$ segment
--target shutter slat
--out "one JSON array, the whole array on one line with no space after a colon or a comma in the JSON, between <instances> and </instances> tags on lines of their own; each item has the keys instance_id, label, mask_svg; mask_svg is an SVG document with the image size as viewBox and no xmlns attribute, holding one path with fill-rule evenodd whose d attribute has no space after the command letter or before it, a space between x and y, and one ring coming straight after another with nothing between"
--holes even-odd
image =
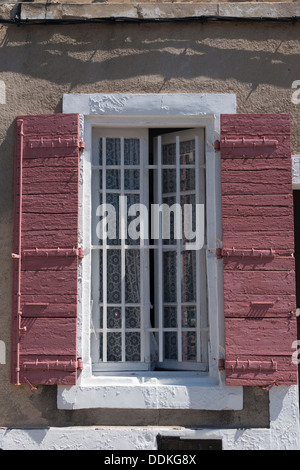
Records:
<instances>
[{"instance_id":1,"label":"shutter slat","mask_svg":"<svg viewBox=\"0 0 300 470\"><path fill-rule=\"evenodd\" d=\"M240 293L251 294L251 293L271 295L280 295L293 294L295 291L294 271L262 271L258 269L250 271L244 270L228 270L224 271L224 288L226 292L232 290Z\"/></svg>"},{"instance_id":2,"label":"shutter slat","mask_svg":"<svg viewBox=\"0 0 300 470\"><path fill-rule=\"evenodd\" d=\"M78 238L74 232L73 228L67 229L59 229L51 231L50 230L44 231L34 230L36 231L23 231L23 248L33 248L32 240L34 237L34 248L43 248L47 246L51 246L52 248L65 247L69 247L76 246ZM56 213L52 214L54 218L59 216L60 214Z\"/></svg>"},{"instance_id":3,"label":"shutter slat","mask_svg":"<svg viewBox=\"0 0 300 470\"><path fill-rule=\"evenodd\" d=\"M79 254L78 249L78 202L79 120L76 114L57 114L55 115L21 116L16 121L15 170L15 223L14 228L13 279L12 366L12 382L18 384L76 384L78 363L77 354L77 288Z\"/></svg>"},{"instance_id":4,"label":"shutter slat","mask_svg":"<svg viewBox=\"0 0 300 470\"><path fill-rule=\"evenodd\" d=\"M234 293L232 296L228 295L225 307L225 317L251 317L249 318L257 317L277 317L281 316L286 317L288 309L292 313L295 303L295 296L290 295L286 296L276 297L274 300L274 295L261 294L242 294L238 296Z\"/></svg>"},{"instance_id":5,"label":"shutter slat","mask_svg":"<svg viewBox=\"0 0 300 470\"><path fill-rule=\"evenodd\" d=\"M42 230L40 231L63 230L69 229L76 230L77 224L77 216L76 212L65 214L63 220L59 219L55 217L51 214L47 214L23 213L23 234L27 231Z\"/></svg>"},{"instance_id":6,"label":"shutter slat","mask_svg":"<svg viewBox=\"0 0 300 470\"><path fill-rule=\"evenodd\" d=\"M294 247L292 178L289 117L285 115L222 115L221 120L221 139L220 143L222 180L223 260L225 329L225 365L226 384L231 385L257 385L288 384L297 383L297 367L292 361L292 343L297 338L295 308L295 261L293 257ZM276 367L267 366L276 362Z\"/></svg>"},{"instance_id":7,"label":"shutter slat","mask_svg":"<svg viewBox=\"0 0 300 470\"><path fill-rule=\"evenodd\" d=\"M243 137L256 138L264 137L269 138L275 137L280 138L280 136L285 143L290 133L290 125L289 116L285 114L245 114L241 113L236 115L222 115L222 137L235 138Z\"/></svg>"},{"instance_id":8,"label":"shutter slat","mask_svg":"<svg viewBox=\"0 0 300 470\"><path fill-rule=\"evenodd\" d=\"M292 256L287 257L281 254L280 250L277 250L277 256L267 256L262 260L259 255L251 257L252 256L245 257L243 258L239 256L236 257L232 256L226 257L225 255L223 258L223 264L224 270L233 271L237 272L241 270L250 271L256 270L265 271L288 271L294 269L294 260ZM260 252L258 249L257 251L258 255Z\"/></svg>"},{"instance_id":9,"label":"shutter slat","mask_svg":"<svg viewBox=\"0 0 300 470\"><path fill-rule=\"evenodd\" d=\"M261 356L261 361L263 356L288 356L291 352L291 344L287 341L283 340L288 332L292 335L296 334L296 324L293 319L283 318L267 318L259 317L255 318L235 318L227 319L225 332L227 340L227 347L234 350L235 354L238 359L247 352L248 360L252 360L248 352L252 350L252 355ZM273 347L276 343L276 349ZM229 355L226 359L228 360Z\"/></svg>"},{"instance_id":10,"label":"shutter slat","mask_svg":"<svg viewBox=\"0 0 300 470\"><path fill-rule=\"evenodd\" d=\"M229 231L226 226L224 222L223 229L223 233L226 234L226 243L228 247L245 248L245 241L246 239L251 241L251 247L249 248L255 247L258 249L270 249L270 247L277 247L277 251L279 250L283 250L286 252L287 248L291 252L290 248L294 242L294 232L289 230L287 227L285 232L284 230L278 231L275 225L274 229L277 231L266 231L268 230L257 231L255 227L251 232L248 225L247 230L232 232L232 223ZM280 228L283 229L282 225ZM237 218L236 221L238 223Z\"/></svg>"},{"instance_id":11,"label":"shutter slat","mask_svg":"<svg viewBox=\"0 0 300 470\"><path fill-rule=\"evenodd\" d=\"M73 193L69 193L65 194L44 194L42 193L34 195L27 195L23 196L23 212L43 214L49 213L52 214L61 214L76 213L78 206L77 198L73 199L69 196Z\"/></svg>"},{"instance_id":12,"label":"shutter slat","mask_svg":"<svg viewBox=\"0 0 300 470\"><path fill-rule=\"evenodd\" d=\"M244 369L242 369L243 364L247 364L249 358L248 355L240 355L237 363L235 355L231 359L229 355L225 364L226 370L230 370L230 376L228 373L226 378L227 385L257 386L266 385L271 385L276 383L281 384L288 383L286 384L294 383L295 380L294 373L290 368L290 358L287 356L277 356L274 360L274 356L263 355L263 361L260 355L256 356L256 355L251 356L252 363L257 364L256 368L251 367L251 363L249 368L245 365ZM271 364L272 359L276 364L276 368L275 372L271 367L268 371L264 365L267 363ZM237 364L237 367L232 367L233 364ZM258 366L262 364L261 370Z\"/></svg>"}]
</instances>

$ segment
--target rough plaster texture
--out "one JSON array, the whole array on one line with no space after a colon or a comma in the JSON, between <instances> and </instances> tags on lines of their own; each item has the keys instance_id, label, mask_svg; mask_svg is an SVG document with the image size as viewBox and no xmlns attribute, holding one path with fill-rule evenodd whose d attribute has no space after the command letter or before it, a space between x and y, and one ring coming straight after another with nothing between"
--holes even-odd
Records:
<instances>
[{"instance_id":1,"label":"rough plaster texture","mask_svg":"<svg viewBox=\"0 0 300 470\"><path fill-rule=\"evenodd\" d=\"M182 438L199 439L221 439L223 450L299 450L300 444L297 397L298 387L282 387L273 387L270 391L270 427L249 429L241 426L238 430L234 427L222 427L220 420L215 427L196 426L171 425L165 426L161 423L157 425L147 425L143 422L138 426L126 425L128 426L86 426L82 425L76 426L73 422L71 426L58 427L47 427L15 429L0 429L0 449L7 450L104 450L108 451L119 450L157 450L157 434L165 436L178 436ZM289 409L288 417L285 409Z\"/></svg>"},{"instance_id":2,"label":"rough plaster texture","mask_svg":"<svg viewBox=\"0 0 300 470\"><path fill-rule=\"evenodd\" d=\"M293 154L300 154L300 140L298 132L300 106L292 103L292 82L300 78L300 24L263 24L219 23L215 24L110 25L106 24L71 26L0 26L0 78L6 85L6 103L0 103L0 185L1 189L0 208L1 267L0 286L0 340L6 343L6 364L0 364L0 426L62 426L133 425L220 427L267 427L269 422L268 393L258 388L245 390L243 410L238 412L225 411L217 412L158 410L149 411L99 410L58 411L56 404L56 389L39 386L37 391L31 392L27 386L16 387L9 384L9 356L11 301L11 273L13 186L13 125L15 115L60 112L63 93L234 93L237 97L238 112L286 112L291 114Z\"/></svg>"},{"instance_id":3,"label":"rough plaster texture","mask_svg":"<svg viewBox=\"0 0 300 470\"><path fill-rule=\"evenodd\" d=\"M296 2L291 3L286 2L174 2L131 2L122 2L88 3L82 2L78 3L60 2L47 3L41 2L28 3L24 2L18 6L20 8L19 15L21 20L49 20L83 18L87 19L96 18L126 18L138 20L168 20L174 18L183 18L207 16L212 17L238 17L261 18L300 17L300 4ZM12 17L16 9L4 4L0 9L0 14L6 17Z\"/></svg>"},{"instance_id":4,"label":"rough plaster texture","mask_svg":"<svg viewBox=\"0 0 300 470\"><path fill-rule=\"evenodd\" d=\"M191 3L215 3L215 0L205 0L201 1L197 0L164 0L163 4L164 3L184 3L182 4ZM83 4L94 3L94 0L61 0L60 3L73 4ZM98 3L121 3L136 4L136 0L98 0ZM256 3L257 0L221 0L217 3L239 2L244 1L248 3ZM21 3L41 3L41 0L29 0L28 1L24 1ZM162 0L148 0L148 3L160 3ZM266 0L269 3L283 2L281 0ZM56 0L51 0L46 3L57 3ZM285 3L293 3L293 0L285 0ZM12 3L18 3L18 0L9 1ZM0 3L8 3L4 1L6 0L1 0ZM258 2L262 4L265 0Z\"/></svg>"},{"instance_id":5,"label":"rough plaster texture","mask_svg":"<svg viewBox=\"0 0 300 470\"><path fill-rule=\"evenodd\" d=\"M133 21L168 21L175 18L191 18L195 20L200 17L203 23L203 17L212 19L247 18L259 20L263 17L273 21L282 18L291 18L293 24L300 15L300 2L277 1L273 2L256 2L224 1L218 2L210 1L204 2L182 1L160 1L136 2L124 0L117 0L102 2L85 0L80 2L20 2L0 3L0 21L15 21L17 25L21 22L55 21L60 20L68 21L73 20L95 20L108 21L112 19L120 21L125 19Z\"/></svg>"}]
</instances>

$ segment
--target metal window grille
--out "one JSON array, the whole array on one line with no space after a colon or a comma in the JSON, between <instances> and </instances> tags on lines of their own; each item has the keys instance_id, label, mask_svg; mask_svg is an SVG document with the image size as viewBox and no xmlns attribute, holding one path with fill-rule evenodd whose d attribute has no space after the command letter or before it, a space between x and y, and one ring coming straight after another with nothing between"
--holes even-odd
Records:
<instances>
[{"instance_id":1,"label":"metal window grille","mask_svg":"<svg viewBox=\"0 0 300 470\"><path fill-rule=\"evenodd\" d=\"M203 129L166 133L157 136L154 141L153 159L149 159L148 131L116 130L103 130L96 132L92 170L92 270L91 274L92 304L92 357L95 371L104 370L197 369L207 370L207 349L208 333L206 295L206 247L197 250L186 236L184 207L187 203L192 210L193 232L196 232L195 208L197 204L205 207L205 174L204 133ZM171 210L167 220L169 232L167 238L160 209L161 222L153 238L153 204L161 209L163 204L171 208L175 204L182 209L178 218ZM128 234L132 222L139 233L147 234L134 239ZM135 204L140 204L148 210L146 218L135 210ZM107 234L109 226L115 228ZM111 214L103 207L112 209Z\"/></svg>"}]
</instances>

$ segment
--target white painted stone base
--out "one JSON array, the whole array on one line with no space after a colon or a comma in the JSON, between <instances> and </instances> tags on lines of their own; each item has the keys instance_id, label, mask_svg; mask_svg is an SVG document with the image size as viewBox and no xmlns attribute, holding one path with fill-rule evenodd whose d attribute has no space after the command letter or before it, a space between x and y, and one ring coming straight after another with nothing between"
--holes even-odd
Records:
<instances>
[{"instance_id":1,"label":"white painted stone base","mask_svg":"<svg viewBox=\"0 0 300 470\"><path fill-rule=\"evenodd\" d=\"M158 434L165 435L198 438L222 439L223 445L223 450L300 450L300 444L298 396L298 386L273 387L270 391L270 428L256 429L189 429L177 427L75 427L28 429L0 429L0 448L4 450L129 450L135 451L142 450L156 450L156 438Z\"/></svg>"}]
</instances>

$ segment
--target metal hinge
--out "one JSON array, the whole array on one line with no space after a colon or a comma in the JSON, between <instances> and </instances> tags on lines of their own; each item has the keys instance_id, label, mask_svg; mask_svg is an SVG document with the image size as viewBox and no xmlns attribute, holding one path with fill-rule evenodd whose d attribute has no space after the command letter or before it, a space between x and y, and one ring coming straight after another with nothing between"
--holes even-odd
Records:
<instances>
[{"instance_id":1,"label":"metal hinge","mask_svg":"<svg viewBox=\"0 0 300 470\"><path fill-rule=\"evenodd\" d=\"M83 370L83 362L81 358L76 359L78 360L48 360L42 361L38 359L34 361L27 361L22 363L21 366L22 370L26 371L31 370L61 370L68 371Z\"/></svg>"},{"instance_id":2,"label":"metal hinge","mask_svg":"<svg viewBox=\"0 0 300 470\"><path fill-rule=\"evenodd\" d=\"M69 248L61 248L39 248L27 249L22 251L22 257L30 256L33 257L61 257L59 256L66 257L77 257L81 259L84 257L84 251L82 247L76 248L75 247ZM21 258L20 254L12 253L12 258Z\"/></svg>"},{"instance_id":3,"label":"metal hinge","mask_svg":"<svg viewBox=\"0 0 300 470\"><path fill-rule=\"evenodd\" d=\"M264 137L253 139L248 139L244 137L237 139L232 139L225 137L221 139L220 147L230 148L234 149L235 148L246 148L269 147L273 147L277 148L278 146L278 140L274 139L270 139L263 136Z\"/></svg>"},{"instance_id":4,"label":"metal hinge","mask_svg":"<svg viewBox=\"0 0 300 470\"><path fill-rule=\"evenodd\" d=\"M37 359L34 361L30 361L24 362L17 370L19 374L22 368L23 373L27 372L31 370L60 370L73 372L77 370L82 371L83 369L83 362L81 358L79 358L76 360L63 361L59 360L45 361L40 361ZM38 389L29 381L27 377L23 378L33 392ZM20 383L15 384L20 386Z\"/></svg>"},{"instance_id":5,"label":"metal hinge","mask_svg":"<svg viewBox=\"0 0 300 470\"><path fill-rule=\"evenodd\" d=\"M30 149L41 148L63 148L78 147L79 145L78 138L74 137L64 138L59 137L55 138L46 138L42 137L38 139L29 139L27 143L27 145Z\"/></svg>"},{"instance_id":6,"label":"metal hinge","mask_svg":"<svg viewBox=\"0 0 300 470\"><path fill-rule=\"evenodd\" d=\"M42 137L39 139L29 139L27 145L30 149L43 148L74 148L78 147L80 151L84 151L85 144L83 140L79 140L75 137L63 138L59 137L55 138L46 138Z\"/></svg>"}]
</instances>

